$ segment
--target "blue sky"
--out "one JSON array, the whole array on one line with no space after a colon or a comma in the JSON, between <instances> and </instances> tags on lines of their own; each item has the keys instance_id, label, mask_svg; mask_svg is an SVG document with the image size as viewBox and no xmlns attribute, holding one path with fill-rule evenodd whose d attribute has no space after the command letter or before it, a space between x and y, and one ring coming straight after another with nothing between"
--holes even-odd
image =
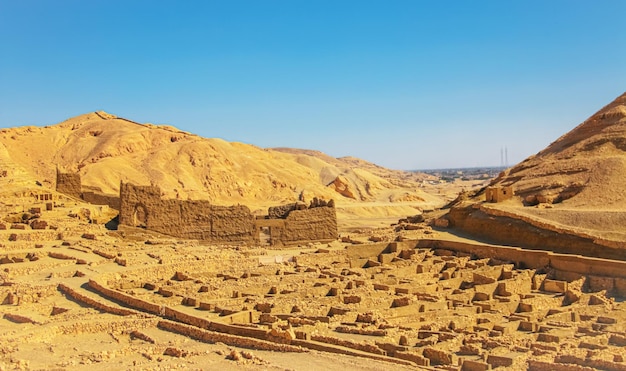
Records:
<instances>
[{"instance_id":1,"label":"blue sky","mask_svg":"<svg viewBox=\"0 0 626 371\"><path fill-rule=\"evenodd\" d=\"M414 169L500 165L500 148L507 146L510 165L536 153L626 90L626 1L529 0L495 1L366 1L227 0L223 1L60 1L0 0L0 127L53 124L89 111L102 110L137 121L171 125L207 137L216 137L268 147L283 146L321 150L333 156L356 156L391 168Z\"/></svg>"}]
</instances>

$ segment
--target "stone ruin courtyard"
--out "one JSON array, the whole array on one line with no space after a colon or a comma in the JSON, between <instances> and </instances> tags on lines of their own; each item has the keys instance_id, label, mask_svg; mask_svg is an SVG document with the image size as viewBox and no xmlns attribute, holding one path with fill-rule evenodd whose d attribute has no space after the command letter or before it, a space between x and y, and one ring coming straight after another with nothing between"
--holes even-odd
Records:
<instances>
[{"instance_id":1,"label":"stone ruin courtyard","mask_svg":"<svg viewBox=\"0 0 626 371\"><path fill-rule=\"evenodd\" d=\"M48 370L93 369L335 369L438 369L453 370L524 369L541 370L626 370L626 263L622 262L484 245L453 238L422 223L405 223L376 235L355 233L330 243L314 243L282 249L241 244L209 245L190 240L180 240L139 229L108 231L101 221L111 218L107 207L59 201L50 211L38 203L27 204L6 200L2 207L3 222L0 232L3 253L0 257L0 332L0 369Z\"/></svg>"}]
</instances>

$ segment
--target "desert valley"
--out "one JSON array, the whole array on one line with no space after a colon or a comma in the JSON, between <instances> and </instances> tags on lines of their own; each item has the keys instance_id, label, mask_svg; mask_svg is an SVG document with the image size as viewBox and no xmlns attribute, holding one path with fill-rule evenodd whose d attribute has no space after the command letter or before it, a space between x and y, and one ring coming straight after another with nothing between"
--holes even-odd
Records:
<instances>
[{"instance_id":1,"label":"desert valley","mask_svg":"<svg viewBox=\"0 0 626 371\"><path fill-rule=\"evenodd\" d=\"M203 137L169 126L138 123L106 112L91 112L53 125L0 128L0 370L167 370L172 369L365 370L402 369L485 370L626 370L626 97L624 93L540 152L492 177L446 181L435 175L388 169L354 157L335 158L315 150L269 148Z\"/></svg>"}]
</instances>

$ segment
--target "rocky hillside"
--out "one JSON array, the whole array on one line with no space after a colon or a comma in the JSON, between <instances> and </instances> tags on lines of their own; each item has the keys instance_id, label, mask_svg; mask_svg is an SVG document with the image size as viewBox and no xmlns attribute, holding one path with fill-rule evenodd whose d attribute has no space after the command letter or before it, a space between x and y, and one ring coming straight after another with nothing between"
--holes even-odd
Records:
<instances>
[{"instance_id":1,"label":"rocky hillside","mask_svg":"<svg viewBox=\"0 0 626 371\"><path fill-rule=\"evenodd\" d=\"M585 208L604 208L621 209L626 207L626 187L623 182L626 177L626 92L575 128L555 141L545 149L510 169L494 180L493 184L506 185L513 185L517 196L520 196L526 205L535 205L541 203L554 204L564 202L570 207Z\"/></svg>"},{"instance_id":2,"label":"rocky hillside","mask_svg":"<svg viewBox=\"0 0 626 371\"><path fill-rule=\"evenodd\" d=\"M388 170L358 159L337 159L319 152L287 149L265 149L246 144L202 137L182 131L170 126L142 124L102 112L94 112L72 118L58 124L44 127L22 127L0 130L0 144L6 148L6 155L16 166L27 170L33 178L50 187L54 187L56 166L63 171L79 171L85 186L101 189L104 193L118 193L120 181L141 185L152 184L160 186L166 197L189 199L207 199L217 204L233 204L264 205L291 202L300 198L307 200L315 196L336 199L338 205L368 202L398 202L405 201L434 204L440 202L438 198L426 194L419 189L420 175Z\"/></svg>"},{"instance_id":3,"label":"rocky hillside","mask_svg":"<svg viewBox=\"0 0 626 371\"><path fill-rule=\"evenodd\" d=\"M484 191L459 197L453 204L447 216L451 226L475 237L502 244L552 250L557 252L592 256L604 258L626 260L626 186L623 181L626 177L626 93L608 105L540 152L508 170L492 181L491 185L502 186L513 186L514 198L498 203L486 203Z\"/></svg>"}]
</instances>

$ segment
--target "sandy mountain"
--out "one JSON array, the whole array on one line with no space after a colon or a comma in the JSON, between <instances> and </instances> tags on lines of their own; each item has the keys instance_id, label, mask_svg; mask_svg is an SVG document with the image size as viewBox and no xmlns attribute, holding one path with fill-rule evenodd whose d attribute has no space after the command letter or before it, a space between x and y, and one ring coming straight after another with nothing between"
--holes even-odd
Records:
<instances>
[{"instance_id":1,"label":"sandy mountain","mask_svg":"<svg viewBox=\"0 0 626 371\"><path fill-rule=\"evenodd\" d=\"M478 192L465 198L460 196L448 215L451 225L472 235L505 244L538 248L549 248L555 251L622 259L626 259L626 187L623 182L626 177L626 94L623 94L582 123L538 153L503 173L491 182L491 186L512 186L515 197L500 203L485 203L485 192Z\"/></svg>"},{"instance_id":2,"label":"sandy mountain","mask_svg":"<svg viewBox=\"0 0 626 371\"><path fill-rule=\"evenodd\" d=\"M33 176L25 169L14 161L13 160L4 144L0 143L0 193L14 193L31 188L37 185L37 182Z\"/></svg>"},{"instance_id":3,"label":"sandy mountain","mask_svg":"<svg viewBox=\"0 0 626 371\"><path fill-rule=\"evenodd\" d=\"M99 189L106 193L118 193L120 181L138 184L154 184L160 186L166 197L189 199L207 199L217 204L247 204L253 208L298 200L302 197L309 199L315 196L335 199L338 205L349 205L367 202L372 203L409 201L415 203L438 204L440 200L419 190L419 179L401 172L388 171L362 160L363 168L355 164L355 160L341 160L314 151L264 149L251 145L198 136L164 125L141 124L102 112L94 112L72 118L55 125L43 127L19 127L0 131L0 142L15 165L29 171L33 178L50 187L54 187L56 166L63 171L79 171L86 187Z\"/></svg>"},{"instance_id":4,"label":"sandy mountain","mask_svg":"<svg viewBox=\"0 0 626 371\"><path fill-rule=\"evenodd\" d=\"M623 182L626 177L626 93L625 93L572 130L555 141L545 149L510 169L494 181L493 184L514 185L516 195L521 196L527 205L533 205L539 203L558 203L566 200L569 207L596 208L626 208L626 187Z\"/></svg>"}]
</instances>

